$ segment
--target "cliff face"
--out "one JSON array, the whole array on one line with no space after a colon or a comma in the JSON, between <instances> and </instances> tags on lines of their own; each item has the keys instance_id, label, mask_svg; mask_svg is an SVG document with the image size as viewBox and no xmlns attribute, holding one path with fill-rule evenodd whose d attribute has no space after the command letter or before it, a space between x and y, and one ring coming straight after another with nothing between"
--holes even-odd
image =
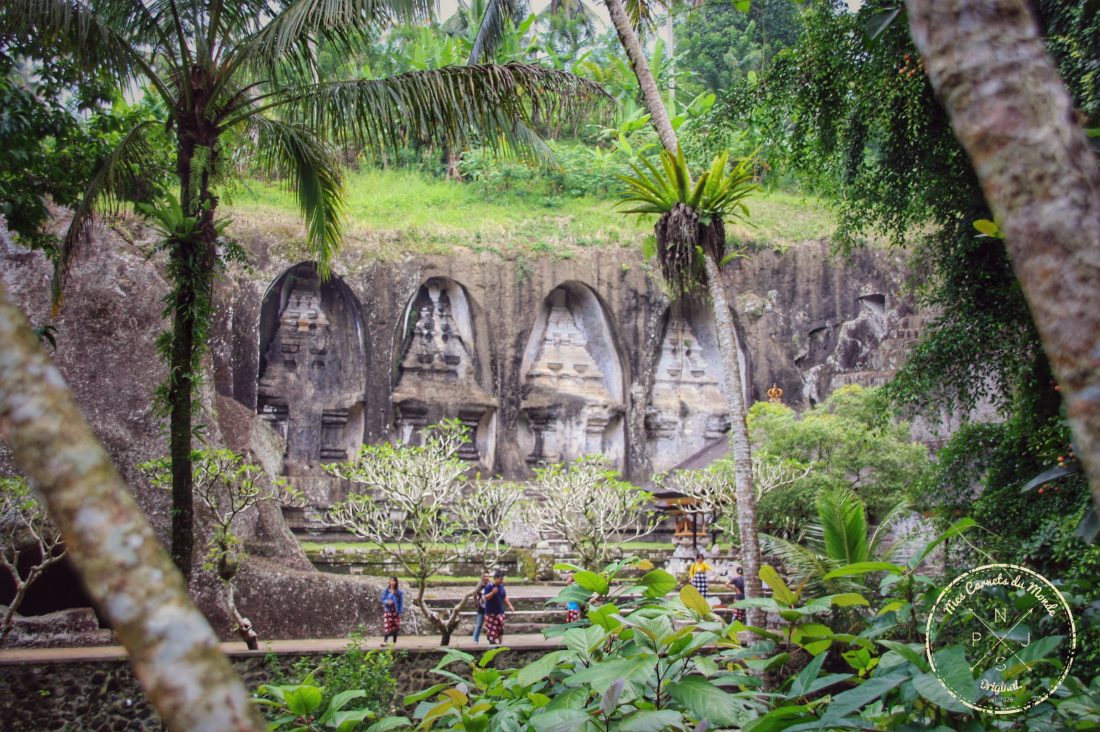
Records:
<instances>
[{"instance_id":1,"label":"cliff face","mask_svg":"<svg viewBox=\"0 0 1100 732\"><path fill-rule=\"evenodd\" d=\"M244 451L273 472L285 472L304 490L311 508L301 517L307 524L348 490L319 467L351 455L360 443L396 437L415 439L417 429L447 416L464 421L473 439L465 454L485 472L523 478L537 462L601 452L636 482L677 464L723 433L727 423L712 319L705 303L671 305L636 249L594 250L568 259L515 257L461 251L448 256L395 256L382 262L345 251L332 265L332 277L323 281L310 263L288 258L286 239L257 229L234 232L252 255L252 270L234 269L219 280L204 401L210 441ZM900 364L920 326L920 317L901 291L905 270L898 256L870 249L832 258L825 242L808 242L782 253L761 250L728 265L725 272L750 400L762 400L773 383L783 389L783 402L803 409L844 383L880 384ZM56 361L82 407L164 541L168 536L170 496L151 488L136 466L167 451L151 395L165 373L155 348L167 284L141 227L101 229L77 257L57 325ZM240 529L254 558L240 575L242 609L265 637L340 634L369 619L376 604L369 580L311 573L277 509L254 512ZM0 277L36 325L48 322L50 268L43 256L14 247L0 227ZM199 574L193 591L221 633L229 633L216 582ZM306 611L310 603L269 600L307 596L324 611L325 623ZM0 472L13 470L0 444Z\"/></svg>"},{"instance_id":2,"label":"cliff face","mask_svg":"<svg viewBox=\"0 0 1100 732\"><path fill-rule=\"evenodd\" d=\"M446 416L463 420L474 438L466 455L485 471L522 478L536 462L602 452L635 481L676 464L722 433L728 422L720 389L720 367L709 304L671 305L637 249L597 250L568 259L504 259L484 252L360 262L348 253L334 263L330 280L322 281L309 264L280 257L281 243L249 231L245 237L255 257L252 276L232 275L221 282L213 351L214 380L217 391L255 409L288 439L287 467L319 507L340 497L340 487L322 477L319 465L349 455L359 442L414 435L416 429ZM727 265L724 279L734 311L749 401L762 400L773 383L783 389L783 401L799 410L823 399L839 384L880 384L901 363L922 321L901 290L905 271L899 255L867 249L845 257L831 257L826 242L808 242L784 252L760 251Z\"/></svg>"}]
</instances>

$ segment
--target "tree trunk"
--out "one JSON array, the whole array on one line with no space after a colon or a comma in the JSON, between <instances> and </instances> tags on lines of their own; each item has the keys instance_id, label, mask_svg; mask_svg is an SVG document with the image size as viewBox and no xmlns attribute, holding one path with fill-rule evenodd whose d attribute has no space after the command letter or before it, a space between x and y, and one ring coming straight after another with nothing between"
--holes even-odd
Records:
<instances>
[{"instance_id":1,"label":"tree trunk","mask_svg":"<svg viewBox=\"0 0 1100 732\"><path fill-rule=\"evenodd\" d=\"M751 453L746 420L746 410L743 395L743 381L733 325L718 264L708 256L704 256L710 298L713 307L724 381L731 423L729 438L734 467L737 519L741 548L741 562L744 575L746 598L763 597L760 576L760 550L756 526L756 500L753 482ZM749 625L763 627L765 619L763 610L749 607L746 617Z\"/></svg>"},{"instance_id":2,"label":"tree trunk","mask_svg":"<svg viewBox=\"0 0 1100 732\"><path fill-rule=\"evenodd\" d=\"M1059 385L1096 508L1100 511L1100 184L1100 169L1073 110L1072 102L1043 44L1036 22L1025 0L906 0L913 36L937 95L949 113L956 136L971 159L987 201L1004 233L1008 250Z\"/></svg>"},{"instance_id":3,"label":"tree trunk","mask_svg":"<svg viewBox=\"0 0 1100 732\"><path fill-rule=\"evenodd\" d=\"M723 369L723 376L731 422L730 441L735 470L735 481L746 598L762 597L759 575L760 552L756 526L756 503L752 478L751 455L745 418L746 412L743 396L743 377L740 370L732 323L718 264L709 257L704 256L709 290L713 307ZM647 110L666 150L674 154L678 151L678 142L644 55L620 0L605 0L620 40L632 64L644 97ZM763 610L751 607L747 613L748 624L762 627L765 619Z\"/></svg>"},{"instance_id":4,"label":"tree trunk","mask_svg":"<svg viewBox=\"0 0 1100 732\"><path fill-rule=\"evenodd\" d=\"M43 351L25 318L9 301L6 290L0 284L0 435L9 445L19 468L36 484L88 590L128 651L137 677L170 730L262 730L264 725L249 701L249 693L219 647L216 636L188 596L183 578L166 554L133 497L71 397L60 374Z\"/></svg>"},{"instance_id":5,"label":"tree trunk","mask_svg":"<svg viewBox=\"0 0 1100 732\"><path fill-rule=\"evenodd\" d=\"M175 260L172 270L186 273L176 276L173 318L168 397L170 417L169 448L172 477L171 546L173 560L188 582L192 571L193 543L193 469L191 457L192 447L192 390L191 367L194 348L194 292L188 284L192 276L188 262L193 258L193 252L176 250L169 255Z\"/></svg>"},{"instance_id":6,"label":"tree trunk","mask_svg":"<svg viewBox=\"0 0 1100 732\"><path fill-rule=\"evenodd\" d=\"M665 148L675 154L678 148L678 141L643 50L632 27L621 0L604 0L621 43L630 61L642 92L645 105L651 116L651 120Z\"/></svg>"},{"instance_id":7,"label":"tree trunk","mask_svg":"<svg viewBox=\"0 0 1100 732\"><path fill-rule=\"evenodd\" d=\"M209 191L209 171L215 163L214 153L210 151L196 196L191 187L192 169L196 148L201 146L213 151L217 143L216 134L208 139L200 137L198 132L181 130L177 171L180 180L181 206L186 215L200 217L201 239L178 241L170 250L169 272L175 289L172 305L173 323L169 371L169 450L172 474L172 558L189 582L192 572L194 539L193 474L192 460L193 414L196 355L203 348L212 290L216 255L217 233L214 222L217 200Z\"/></svg>"},{"instance_id":8,"label":"tree trunk","mask_svg":"<svg viewBox=\"0 0 1100 732\"><path fill-rule=\"evenodd\" d=\"M0 644L4 643L7 637L13 629L15 616L17 611L25 597L29 584L28 582L21 582L15 577L15 594L8 606L5 616L2 630L0 630Z\"/></svg>"}]
</instances>

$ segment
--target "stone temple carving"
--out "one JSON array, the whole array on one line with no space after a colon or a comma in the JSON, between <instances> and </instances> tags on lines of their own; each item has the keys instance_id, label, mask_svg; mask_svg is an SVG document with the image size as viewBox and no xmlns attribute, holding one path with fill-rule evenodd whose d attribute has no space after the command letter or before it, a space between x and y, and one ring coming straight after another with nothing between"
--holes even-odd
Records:
<instances>
[{"instance_id":1,"label":"stone temple carving","mask_svg":"<svg viewBox=\"0 0 1100 732\"><path fill-rule=\"evenodd\" d=\"M484 387L483 365L477 355L476 334L468 296L460 285L445 278L431 278L421 287L408 308L404 343L392 399L395 408L398 437L404 441L415 441L418 429L446 418L457 418L467 425L471 439L461 454L467 460L479 462L487 468L492 468L494 459L496 402Z\"/></svg>"},{"instance_id":2,"label":"stone temple carving","mask_svg":"<svg viewBox=\"0 0 1100 732\"><path fill-rule=\"evenodd\" d=\"M703 345L687 320L678 312L673 312L668 320L655 373L651 402L646 411L645 422L649 452L653 470L660 472L670 469L723 434L728 429L729 421L725 397L719 382L721 367L708 361Z\"/></svg>"},{"instance_id":3,"label":"stone temple carving","mask_svg":"<svg viewBox=\"0 0 1100 732\"><path fill-rule=\"evenodd\" d=\"M606 316L594 294L582 285L569 284L559 287L551 293L530 339L521 373L523 392L521 407L520 444L526 451L528 464L568 461L589 454L604 454L621 467L623 455L623 416L622 373L618 352L614 345Z\"/></svg>"},{"instance_id":4,"label":"stone temple carving","mask_svg":"<svg viewBox=\"0 0 1100 732\"><path fill-rule=\"evenodd\" d=\"M257 410L286 440L288 470L308 472L320 463L346 459L362 438L362 387L357 385L361 378L362 347L359 341L354 301L339 291L340 284L331 281L322 285L311 265L299 265L281 278L268 293L261 318L270 330L257 386ZM277 306L277 319L272 317Z\"/></svg>"}]
</instances>

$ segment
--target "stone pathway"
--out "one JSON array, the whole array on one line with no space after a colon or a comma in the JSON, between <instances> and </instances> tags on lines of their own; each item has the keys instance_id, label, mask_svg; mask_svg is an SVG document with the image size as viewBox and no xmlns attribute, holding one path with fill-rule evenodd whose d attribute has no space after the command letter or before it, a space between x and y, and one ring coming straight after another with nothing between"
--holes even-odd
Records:
<instances>
[{"instance_id":1,"label":"stone pathway","mask_svg":"<svg viewBox=\"0 0 1100 732\"><path fill-rule=\"evenodd\" d=\"M0 666L46 663L121 660L127 656L122 646L99 646L72 648L21 648L0 650ZM259 651L248 651L241 642L226 642L221 644L223 652L232 656L261 656L269 652L284 654L317 654L346 650L349 640L345 638L313 639L261 641ZM547 640L540 633L505 636L503 645L511 649L520 650L552 649L560 645L560 639ZM419 652L442 652L446 650L439 645L439 635L429 636L406 636L401 638L394 649ZM490 646L485 642L475 645L467 635L453 637L449 647L474 652L489 650ZM363 641L363 649L368 650L381 647L381 637L365 637Z\"/></svg>"}]
</instances>

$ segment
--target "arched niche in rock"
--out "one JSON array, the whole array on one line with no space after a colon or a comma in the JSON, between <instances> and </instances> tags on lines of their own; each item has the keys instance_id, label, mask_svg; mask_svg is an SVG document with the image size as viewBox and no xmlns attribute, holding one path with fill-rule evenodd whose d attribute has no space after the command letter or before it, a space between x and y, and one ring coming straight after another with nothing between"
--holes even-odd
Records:
<instances>
[{"instance_id":1,"label":"arched niche in rock","mask_svg":"<svg viewBox=\"0 0 1100 732\"><path fill-rule=\"evenodd\" d=\"M623 414L625 410L623 364L605 307L592 289L578 282L566 282L553 290L544 301L526 346L520 372L522 391L517 439L529 465L569 461L590 454L604 454L616 468L622 469L625 451Z\"/></svg>"},{"instance_id":2,"label":"arched niche in rock","mask_svg":"<svg viewBox=\"0 0 1100 732\"><path fill-rule=\"evenodd\" d=\"M482 355L488 352L483 313L460 283L445 277L433 277L422 283L409 302L402 320L392 399L397 436L402 441L415 443L419 429L444 419L457 418L469 429L470 441L460 453L463 458L492 470L495 458L497 403L492 391L488 359Z\"/></svg>"},{"instance_id":3,"label":"arched niche in rock","mask_svg":"<svg viewBox=\"0 0 1100 732\"><path fill-rule=\"evenodd\" d=\"M720 356L711 308L707 304L673 303L663 319L661 349L657 359L650 401L645 414L647 453L652 469L657 473L673 468L717 439L725 437L730 425ZM751 392L747 353L735 329L734 335L743 383L743 397L747 406Z\"/></svg>"},{"instance_id":4,"label":"arched niche in rock","mask_svg":"<svg viewBox=\"0 0 1100 732\"><path fill-rule=\"evenodd\" d=\"M323 282L313 262L303 262L289 269L270 285L261 306L259 342L260 352L256 409L287 441L286 463L289 474L309 473L320 464L347 459L362 442L364 426L365 336L358 302L346 284L334 274Z\"/></svg>"}]
</instances>

